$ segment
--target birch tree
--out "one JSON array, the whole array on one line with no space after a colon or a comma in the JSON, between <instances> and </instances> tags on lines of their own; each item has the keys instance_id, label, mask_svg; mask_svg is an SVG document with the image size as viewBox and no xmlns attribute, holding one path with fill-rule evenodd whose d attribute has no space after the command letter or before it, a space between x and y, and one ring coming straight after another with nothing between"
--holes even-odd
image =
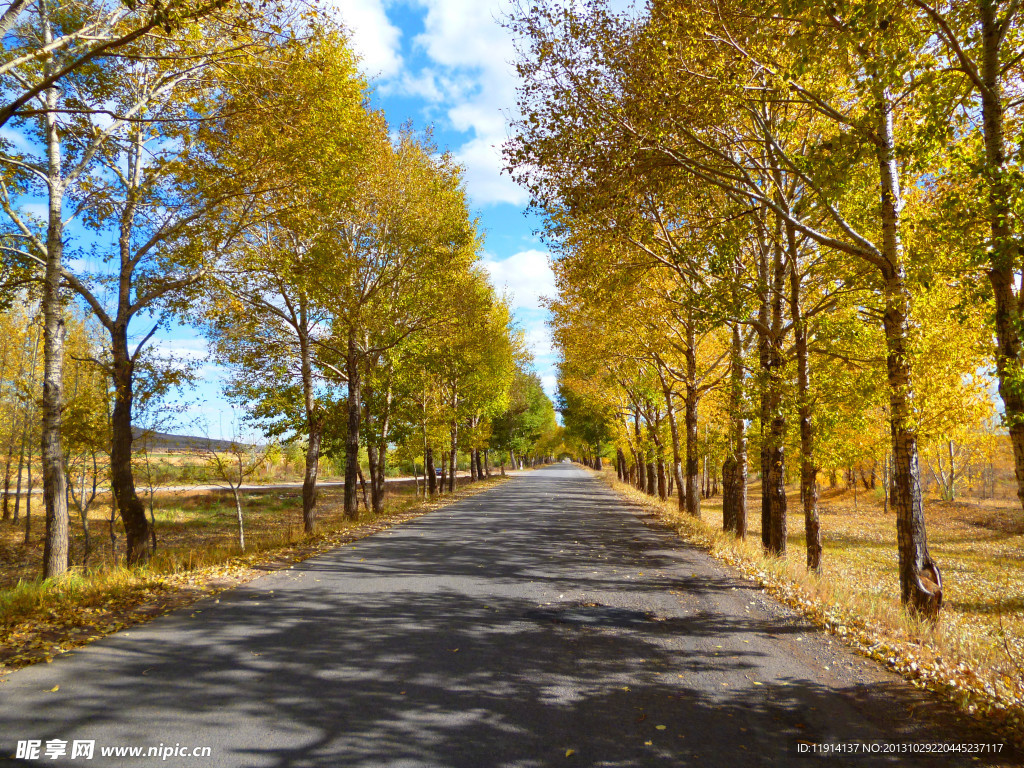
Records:
<instances>
[{"instance_id":1,"label":"birch tree","mask_svg":"<svg viewBox=\"0 0 1024 768\"><path fill-rule=\"evenodd\" d=\"M134 361L159 324L159 318L133 351L127 344L131 319L153 312L168 295L190 284L169 251L180 257L189 247L180 241L201 216L195 191L181 171L195 166L169 164L166 149L152 149L157 142L168 142L187 153L189 141L174 129L204 110L193 95L191 108L168 114L173 95L206 71L218 52L245 46L237 39L238 28L246 25L244 10L234 16L236 41L193 25L196 16L163 14L163 36L158 42L145 34L155 25L138 27L138 34L116 37L120 55L115 59L80 51L76 40L95 41L67 31L65 9L40 3L38 15L18 16L17 36L39 42L39 51L11 61L11 76L20 82L35 82L17 102L15 126L36 140L32 150L0 153L0 165L6 172L0 191L0 202L9 220L13 245L2 248L7 258L34 266L42 284L43 343L42 456L48 531L43 575L54 576L66 571L67 508L61 436L63 319L61 306L68 286L87 302L112 337L111 374L117 381L114 412L113 483L128 534L128 563L139 563L148 557L149 530L131 475L131 380ZM72 221L104 229L110 226L112 218L118 221L114 310L99 291L110 274L84 275L68 268L64 254ZM46 200L46 222L35 221L20 205L26 195L41 194ZM103 36L127 18L116 10L97 5ZM200 17L217 6L207 6Z\"/></svg>"},{"instance_id":2,"label":"birch tree","mask_svg":"<svg viewBox=\"0 0 1024 768\"><path fill-rule=\"evenodd\" d=\"M306 447L303 486L303 525L308 534L316 529L317 476L326 419L342 394L337 389L346 382L345 351L333 334L334 302L316 289L324 263L324 245L331 232L329 210L344 204L373 153L386 151L386 137L381 117L364 109L366 84L357 72L357 62L343 35L326 27L312 32L310 39L279 48L274 65L247 69L238 79L230 99L235 106L220 132L234 160L233 173L242 176L254 173L273 182L258 192L254 202L258 224L244 229L213 277L215 293L205 310L209 332L219 357L232 367L231 394L269 435L302 434ZM248 198L239 198L235 205L249 206Z\"/></svg>"}]
</instances>

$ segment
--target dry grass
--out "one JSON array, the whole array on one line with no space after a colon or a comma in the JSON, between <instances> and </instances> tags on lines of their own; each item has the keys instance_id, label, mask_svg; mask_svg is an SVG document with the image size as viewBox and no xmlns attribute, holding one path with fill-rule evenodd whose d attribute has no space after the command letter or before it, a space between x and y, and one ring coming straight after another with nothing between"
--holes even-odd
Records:
<instances>
[{"instance_id":1,"label":"dry grass","mask_svg":"<svg viewBox=\"0 0 1024 768\"><path fill-rule=\"evenodd\" d=\"M760 545L760 492L756 486L749 491L749 529L746 541L721 533L721 498L704 500L700 521L679 512L675 501L660 502L620 482L606 471L605 476L618 491L653 509L684 537L758 581L770 592L861 651L891 667L916 684L943 693L968 712L983 715L1019 745L1024 743L1024 515L1009 500L967 504L928 500L925 508L930 551L943 570L945 600L941 620L934 626L905 613L899 603L895 520L872 493L843 491L825 491L820 504L824 550L822 575L807 573L802 515L798 490L789 496L788 558L766 557Z\"/></svg>"},{"instance_id":2,"label":"dry grass","mask_svg":"<svg viewBox=\"0 0 1024 768\"><path fill-rule=\"evenodd\" d=\"M117 537L122 549L110 545L108 521L89 519L98 540L88 570L79 565L61 579L38 580L42 548L41 535L34 535L28 547L22 543L23 529L3 523L0 531L0 673L43 660L48 662L59 653L125 627L145 621L261 575L401 523L490 488L506 478L494 477L431 501L421 502L411 493L389 493L382 516L364 515L357 522L344 519L341 494L336 490L320 494L319 533L309 537L301 533L301 501L297 491L252 494L246 501L246 551L241 553L237 545L234 509L229 495L204 493L174 494L161 497L156 513L160 544L156 554L146 566L130 569L120 566L118 555L123 556L123 536ZM80 561L82 551L80 522L73 528L73 556Z\"/></svg>"}]
</instances>

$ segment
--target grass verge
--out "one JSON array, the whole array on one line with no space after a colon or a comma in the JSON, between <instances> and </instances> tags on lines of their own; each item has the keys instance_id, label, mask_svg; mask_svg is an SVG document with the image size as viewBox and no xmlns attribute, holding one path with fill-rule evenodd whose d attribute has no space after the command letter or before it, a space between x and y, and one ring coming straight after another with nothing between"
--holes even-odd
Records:
<instances>
[{"instance_id":1,"label":"grass verge","mask_svg":"<svg viewBox=\"0 0 1024 768\"><path fill-rule=\"evenodd\" d=\"M988 625L980 625L971 611L958 609L956 602L944 609L940 622L934 625L906 613L888 587L876 588L878 565L871 556L877 536L872 526L858 520L854 535L845 524L839 531L824 531L826 566L820 576L806 570L802 536L790 537L788 558L766 556L760 544L759 527L742 540L720 531L721 505L704 504L701 519L678 512L676 500L659 501L618 480L606 470L601 476L620 494L649 510L686 541L708 551L714 557L734 567L769 593L859 652L882 663L918 687L927 688L954 702L962 710L978 717L1019 748L1024 748L1024 671L1020 666L1020 611L1004 616L1005 594L989 594L987 603L997 607L993 612L983 608L977 613L990 615ZM970 552L960 554L977 568L985 568L970 540L961 542ZM894 540L890 558L885 558L887 578L896 581ZM996 592L1000 576L986 573L989 593ZM712 522L717 511L719 523Z\"/></svg>"},{"instance_id":2,"label":"grass verge","mask_svg":"<svg viewBox=\"0 0 1024 768\"><path fill-rule=\"evenodd\" d=\"M60 654L106 635L151 619L262 575L413 519L496 486L509 478L494 477L457 489L455 493L423 502L411 496L390 496L384 513L378 517L364 516L352 523L333 514L323 523L318 533L296 539L289 530L260 536L242 553L236 545L223 542L205 545L161 549L146 566L131 569L107 563L89 571L73 570L58 579L23 581L0 591L0 675L29 664L50 661Z\"/></svg>"}]
</instances>

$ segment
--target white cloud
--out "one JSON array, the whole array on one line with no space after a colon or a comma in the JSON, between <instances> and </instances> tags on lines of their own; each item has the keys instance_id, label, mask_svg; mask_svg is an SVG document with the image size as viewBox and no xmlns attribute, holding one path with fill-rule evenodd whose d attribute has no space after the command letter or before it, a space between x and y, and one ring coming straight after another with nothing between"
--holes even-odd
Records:
<instances>
[{"instance_id":1,"label":"white cloud","mask_svg":"<svg viewBox=\"0 0 1024 768\"><path fill-rule=\"evenodd\" d=\"M465 167L466 187L473 202L478 205L502 203L509 203L516 206L523 206L530 201L527 192L516 184L509 176L502 173L503 161L501 154L501 140L484 136L471 140L454 152L454 159Z\"/></svg>"},{"instance_id":2,"label":"white cloud","mask_svg":"<svg viewBox=\"0 0 1024 768\"><path fill-rule=\"evenodd\" d=\"M514 51L511 37L500 25L499 21L506 12L508 4L499 0L420 0L420 4L427 12L424 21L424 32L417 37L415 42L423 47L432 59L448 67L476 67L494 70L507 68L507 62L511 61Z\"/></svg>"},{"instance_id":3,"label":"white cloud","mask_svg":"<svg viewBox=\"0 0 1024 768\"><path fill-rule=\"evenodd\" d=\"M44 222L48 220L49 213L49 209L47 204L43 202L28 202L20 205L20 211L27 215Z\"/></svg>"},{"instance_id":4,"label":"white cloud","mask_svg":"<svg viewBox=\"0 0 1024 768\"><path fill-rule=\"evenodd\" d=\"M208 345L205 339L199 338L190 338L168 339L155 339L152 345L153 351L161 355L168 355L173 357L195 361L205 360L209 357Z\"/></svg>"},{"instance_id":5,"label":"white cloud","mask_svg":"<svg viewBox=\"0 0 1024 768\"><path fill-rule=\"evenodd\" d=\"M400 81L394 86L385 86L381 89L389 92L393 90L407 96L416 97L428 102L435 103L443 101L445 97L444 83L440 81L435 72L430 69L424 69L416 74L407 72L402 75Z\"/></svg>"},{"instance_id":6,"label":"white cloud","mask_svg":"<svg viewBox=\"0 0 1024 768\"><path fill-rule=\"evenodd\" d=\"M548 253L536 250L526 250L500 261L490 258L483 260L482 264L489 274L493 285L500 292L504 289L511 293L513 309L543 309L539 300L541 296L554 297L556 293L554 277L548 262Z\"/></svg>"},{"instance_id":7,"label":"white cloud","mask_svg":"<svg viewBox=\"0 0 1024 768\"><path fill-rule=\"evenodd\" d=\"M400 51L401 30L389 21L382 0L359 0L355 2L340 0L332 0L332 4L337 15L351 33L351 42L354 49L361 58L361 68L368 76L394 77L402 70L403 62Z\"/></svg>"},{"instance_id":8,"label":"white cloud","mask_svg":"<svg viewBox=\"0 0 1024 768\"><path fill-rule=\"evenodd\" d=\"M552 400L554 400L557 390L558 378L554 375L544 375L540 377L542 385L545 391Z\"/></svg>"},{"instance_id":9,"label":"white cloud","mask_svg":"<svg viewBox=\"0 0 1024 768\"><path fill-rule=\"evenodd\" d=\"M20 131L8 125L4 125L0 130L0 139L9 142L16 149L22 152L29 153L37 151L40 147L33 140Z\"/></svg>"},{"instance_id":10,"label":"white cloud","mask_svg":"<svg viewBox=\"0 0 1024 768\"><path fill-rule=\"evenodd\" d=\"M419 5L425 9L424 30L413 42L433 61L429 82L411 78L406 87L419 85L423 94L433 95L433 88L444 94L443 102L448 105L447 118L454 130L470 134L470 138L454 152L456 159L466 167L466 181L469 194L476 205L508 203L518 206L528 203L528 195L502 172L501 147L507 137L505 112L515 103L516 76L512 64L515 53L511 36L499 23L508 6L507 0L419 0Z\"/></svg>"},{"instance_id":11,"label":"white cloud","mask_svg":"<svg viewBox=\"0 0 1024 768\"><path fill-rule=\"evenodd\" d=\"M381 77L377 85L380 93L408 96L425 101L427 115L468 136L460 146L452 147L455 158L466 167L466 186L474 206L508 203L520 207L528 202L528 194L502 173L501 148L507 137L505 112L516 103L515 90L517 80L512 63L515 53L512 37L499 23L509 6L509 0L362 0L346 3L341 0L329 0L341 20L352 31L352 45L363 58L363 69L368 75ZM423 31L412 39L411 45L428 60L425 65L413 67L410 62L423 56L402 55L402 31L388 19L388 10L395 16L409 12L410 5L422 13Z\"/></svg>"},{"instance_id":12,"label":"white cloud","mask_svg":"<svg viewBox=\"0 0 1024 768\"><path fill-rule=\"evenodd\" d=\"M546 324L549 313L539 300L543 297L555 297L556 291L554 275L549 265L547 252L527 249L503 260L487 257L481 264L488 272L492 283L499 293L504 292L508 295L516 319L524 332L526 345L533 356L535 365L549 394L554 392L553 366L556 355L550 331Z\"/></svg>"},{"instance_id":13,"label":"white cloud","mask_svg":"<svg viewBox=\"0 0 1024 768\"><path fill-rule=\"evenodd\" d=\"M531 326L526 333L526 342L532 349L539 350L548 350L552 347L553 341L549 330L545 324L538 323Z\"/></svg>"}]
</instances>

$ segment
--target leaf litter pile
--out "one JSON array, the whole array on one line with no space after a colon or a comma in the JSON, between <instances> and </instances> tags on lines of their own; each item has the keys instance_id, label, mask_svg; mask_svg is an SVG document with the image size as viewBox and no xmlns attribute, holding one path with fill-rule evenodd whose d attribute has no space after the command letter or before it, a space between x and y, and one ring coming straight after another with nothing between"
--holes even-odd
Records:
<instances>
[{"instance_id":1,"label":"leaf litter pile","mask_svg":"<svg viewBox=\"0 0 1024 768\"><path fill-rule=\"evenodd\" d=\"M246 531L249 547L244 555L233 544L233 508L228 500L207 493L166 499L157 514L160 547L150 566L128 570L115 564L116 548L97 552L91 561L98 564L86 573L80 567L59 580L49 582L27 581L28 576L38 572L42 543L37 536L27 548L22 542L23 530L4 524L0 531L0 682L4 673L37 662L50 662L57 655L106 635L149 620L255 578L271 570L281 569L349 542L369 536L485 490L505 480L499 477L459 488L456 493L421 503L408 494L389 497L384 514L350 523L343 518L340 492L320 494L319 534L307 537L297 534L291 525L282 536L282 517L292 516L301 521L301 502L295 494L253 500Z\"/></svg>"},{"instance_id":2,"label":"leaf litter pile","mask_svg":"<svg viewBox=\"0 0 1024 768\"><path fill-rule=\"evenodd\" d=\"M797 517L801 508L798 490L789 497L791 516L787 558L768 558L760 548L760 520L751 501L759 498L758 486L748 488L748 533L745 542L721 533L721 497L703 500L700 521L677 512L674 498L662 503L614 479L614 472L604 476L618 491L653 511L688 541L710 551L713 556L733 566L774 596L862 653L891 668L916 685L939 693L969 713L983 718L1019 747L1024 746L1024 523L1017 502L994 500L967 503L927 500L925 509L929 550L943 571L944 600L940 622L934 626L908 615L900 608L895 514L885 512L881 500L841 491L825 491L819 504L824 548L821 577L806 572L804 527Z\"/></svg>"}]
</instances>

